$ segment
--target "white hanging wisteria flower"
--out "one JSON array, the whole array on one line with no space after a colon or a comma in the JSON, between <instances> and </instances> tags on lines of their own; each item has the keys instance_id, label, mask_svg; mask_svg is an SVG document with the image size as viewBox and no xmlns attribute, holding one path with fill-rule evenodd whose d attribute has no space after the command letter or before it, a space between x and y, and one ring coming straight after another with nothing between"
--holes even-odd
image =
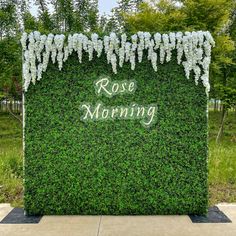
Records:
<instances>
[{"instance_id":1,"label":"white hanging wisteria flower","mask_svg":"<svg viewBox=\"0 0 236 236\"><path fill-rule=\"evenodd\" d=\"M57 51L56 46L55 44L52 44L51 49L51 57L53 64L56 62Z\"/></svg>"},{"instance_id":2,"label":"white hanging wisteria flower","mask_svg":"<svg viewBox=\"0 0 236 236\"><path fill-rule=\"evenodd\" d=\"M144 44L144 34L143 32L139 32L137 33L138 35L139 40L137 52L138 54L138 60L140 64L142 61L143 56Z\"/></svg>"},{"instance_id":3,"label":"white hanging wisteria flower","mask_svg":"<svg viewBox=\"0 0 236 236\"><path fill-rule=\"evenodd\" d=\"M151 38L150 43L148 50L148 60L152 60L152 58L154 50L154 46L155 44L153 38L152 40Z\"/></svg>"},{"instance_id":4,"label":"white hanging wisteria flower","mask_svg":"<svg viewBox=\"0 0 236 236\"><path fill-rule=\"evenodd\" d=\"M97 50L97 57L100 57L102 53L103 49L103 41L102 40L98 40L97 45L98 43Z\"/></svg>"},{"instance_id":5,"label":"white hanging wisteria flower","mask_svg":"<svg viewBox=\"0 0 236 236\"><path fill-rule=\"evenodd\" d=\"M73 42L73 37L74 36L70 35L68 37L68 46L67 44L68 48L68 52L70 56L71 55L73 51L74 47Z\"/></svg>"},{"instance_id":6,"label":"white hanging wisteria flower","mask_svg":"<svg viewBox=\"0 0 236 236\"><path fill-rule=\"evenodd\" d=\"M43 52L43 72L45 72L47 68L49 61L50 54L52 50L52 44L54 37L54 35L53 34L49 34L47 37L47 38L45 42L45 52L41 51Z\"/></svg>"},{"instance_id":7,"label":"white hanging wisteria flower","mask_svg":"<svg viewBox=\"0 0 236 236\"><path fill-rule=\"evenodd\" d=\"M125 59L125 51L124 47L121 47L119 50L119 66L122 67Z\"/></svg>"},{"instance_id":8,"label":"white hanging wisteria flower","mask_svg":"<svg viewBox=\"0 0 236 236\"><path fill-rule=\"evenodd\" d=\"M163 53L163 57L164 59L166 54L166 62L169 62L171 57L170 53L172 52L169 50L170 45L169 40L169 36L168 34L164 34L162 35L163 43L163 47L164 51ZM164 61L163 62L164 64Z\"/></svg>"},{"instance_id":9,"label":"white hanging wisteria flower","mask_svg":"<svg viewBox=\"0 0 236 236\"><path fill-rule=\"evenodd\" d=\"M91 36L92 44L93 47L96 52L98 51L98 35L95 33L94 32Z\"/></svg>"},{"instance_id":10,"label":"white hanging wisteria flower","mask_svg":"<svg viewBox=\"0 0 236 236\"><path fill-rule=\"evenodd\" d=\"M93 42L89 40L87 42L88 53L89 55L89 60L90 62L93 58Z\"/></svg>"},{"instance_id":11,"label":"white hanging wisteria flower","mask_svg":"<svg viewBox=\"0 0 236 236\"><path fill-rule=\"evenodd\" d=\"M43 64L41 62L38 66L37 73L37 80L40 80L42 77L43 68Z\"/></svg>"},{"instance_id":12,"label":"white hanging wisteria flower","mask_svg":"<svg viewBox=\"0 0 236 236\"><path fill-rule=\"evenodd\" d=\"M106 54L109 49L109 45L110 37L108 36L104 36L104 40L103 38L105 53L106 51Z\"/></svg>"},{"instance_id":13,"label":"white hanging wisteria flower","mask_svg":"<svg viewBox=\"0 0 236 236\"><path fill-rule=\"evenodd\" d=\"M108 49L113 50L115 50L116 54L120 53L119 52L119 44L120 42L118 38L115 33L112 32L110 35L110 48Z\"/></svg>"},{"instance_id":14,"label":"white hanging wisteria flower","mask_svg":"<svg viewBox=\"0 0 236 236\"><path fill-rule=\"evenodd\" d=\"M183 33L181 32L177 32L176 35L177 45L176 43L177 55L177 63L180 64L181 64L183 53L183 43L182 45L183 37Z\"/></svg>"},{"instance_id":15,"label":"white hanging wisteria flower","mask_svg":"<svg viewBox=\"0 0 236 236\"><path fill-rule=\"evenodd\" d=\"M130 42L126 42L125 49L125 60L127 63L130 59L130 57L131 43Z\"/></svg>"},{"instance_id":16,"label":"white hanging wisteria flower","mask_svg":"<svg viewBox=\"0 0 236 236\"><path fill-rule=\"evenodd\" d=\"M165 59L165 51L163 43L161 43L160 46L160 63L163 64Z\"/></svg>"},{"instance_id":17,"label":"white hanging wisteria flower","mask_svg":"<svg viewBox=\"0 0 236 236\"><path fill-rule=\"evenodd\" d=\"M63 35L56 35L54 39L55 45L56 48L58 52L57 54L57 58L59 69L60 70L62 69L63 63L63 49L65 36Z\"/></svg>"},{"instance_id":18,"label":"white hanging wisteria flower","mask_svg":"<svg viewBox=\"0 0 236 236\"><path fill-rule=\"evenodd\" d=\"M125 46L125 45L127 38L126 34L122 34L121 37L121 47L124 48Z\"/></svg>"},{"instance_id":19,"label":"white hanging wisteria flower","mask_svg":"<svg viewBox=\"0 0 236 236\"><path fill-rule=\"evenodd\" d=\"M113 71L116 75L117 71L117 68L116 70L117 64L116 66L117 61L116 56L114 53L111 55L111 62Z\"/></svg>"},{"instance_id":20,"label":"white hanging wisteria flower","mask_svg":"<svg viewBox=\"0 0 236 236\"><path fill-rule=\"evenodd\" d=\"M36 64L36 59L35 48L35 44L34 33L30 33L29 36L29 43L28 47L29 53L29 61L31 76L31 80L34 85L36 82L37 73Z\"/></svg>"},{"instance_id":21,"label":"white hanging wisteria flower","mask_svg":"<svg viewBox=\"0 0 236 236\"><path fill-rule=\"evenodd\" d=\"M211 58L211 51L215 44L214 40L209 31L186 32L184 33L181 32L165 34L156 33L152 35L148 32L139 32L131 36L128 42L126 34L122 34L120 38L113 32L108 36L101 38L94 32L90 37L81 33L70 34L67 39L64 35L56 35L50 34L47 36L36 31L29 34L23 33L21 39L23 54L23 65L24 91L27 91L31 82L34 84L43 77L42 75L46 70L51 57L52 63L58 62L59 71L63 66L63 62L67 61L69 57L73 52L77 53L79 62L82 63L83 54L88 54L89 61L93 61L94 51L99 58L104 52L106 55L107 63L111 64L113 72L117 74L117 63L121 68L125 62L131 64L131 69L134 70L136 66L136 60L141 63L144 55L147 55L147 61L149 59L154 71L157 71L158 63L158 54L161 64L168 62L172 59L173 51L176 50L177 63L183 66L184 71L187 78L193 73L196 86L200 79L208 94L210 89L209 78L209 69Z\"/></svg>"},{"instance_id":22,"label":"white hanging wisteria flower","mask_svg":"<svg viewBox=\"0 0 236 236\"><path fill-rule=\"evenodd\" d=\"M162 37L160 33L155 33L157 34L154 34L155 45L155 49L158 49L160 46L160 42L161 44Z\"/></svg>"},{"instance_id":23,"label":"white hanging wisteria flower","mask_svg":"<svg viewBox=\"0 0 236 236\"><path fill-rule=\"evenodd\" d=\"M131 47L132 51L134 51L134 53L137 48L137 40L138 38L136 34L135 34L131 36L132 44L132 49Z\"/></svg>"},{"instance_id":24,"label":"white hanging wisteria flower","mask_svg":"<svg viewBox=\"0 0 236 236\"><path fill-rule=\"evenodd\" d=\"M34 48L35 46L35 51L36 57L38 61L41 61L40 46L41 40L41 36L39 32L37 31L35 31L34 34L35 43Z\"/></svg>"},{"instance_id":25,"label":"white hanging wisteria flower","mask_svg":"<svg viewBox=\"0 0 236 236\"><path fill-rule=\"evenodd\" d=\"M37 59L40 63L42 59L41 51L42 52L45 47L45 43L47 39L47 36L45 35L41 35L40 37L40 41L37 52L36 51L37 57Z\"/></svg>"},{"instance_id":26,"label":"white hanging wisteria flower","mask_svg":"<svg viewBox=\"0 0 236 236\"><path fill-rule=\"evenodd\" d=\"M78 56L80 64L81 62L82 64L82 57L83 43L83 39L84 41L83 36L82 34L77 34L75 41L76 39L76 43L74 45L74 50L77 51ZM74 40L74 38L72 39ZM74 43L74 41L72 42Z\"/></svg>"},{"instance_id":27,"label":"white hanging wisteria flower","mask_svg":"<svg viewBox=\"0 0 236 236\"><path fill-rule=\"evenodd\" d=\"M24 90L27 91L31 80L30 68L29 57L29 52L27 49L24 53L23 58L24 56L23 69L23 74L24 82L23 87L24 85Z\"/></svg>"},{"instance_id":28,"label":"white hanging wisteria flower","mask_svg":"<svg viewBox=\"0 0 236 236\"><path fill-rule=\"evenodd\" d=\"M69 56L69 48L70 47L66 46L64 48L64 55L63 62L66 62Z\"/></svg>"},{"instance_id":29,"label":"white hanging wisteria flower","mask_svg":"<svg viewBox=\"0 0 236 236\"><path fill-rule=\"evenodd\" d=\"M134 70L135 68L136 58L136 54L137 44L138 36L135 34L131 36L131 40L132 42L130 50L130 56L131 70Z\"/></svg>"},{"instance_id":30,"label":"white hanging wisteria flower","mask_svg":"<svg viewBox=\"0 0 236 236\"><path fill-rule=\"evenodd\" d=\"M145 32L144 35L144 36L145 49L149 49L148 48L150 45L151 34L149 32Z\"/></svg>"},{"instance_id":31,"label":"white hanging wisteria flower","mask_svg":"<svg viewBox=\"0 0 236 236\"><path fill-rule=\"evenodd\" d=\"M156 70L157 72L157 53L153 52L152 53L151 60L152 66L155 72Z\"/></svg>"},{"instance_id":32,"label":"white hanging wisteria flower","mask_svg":"<svg viewBox=\"0 0 236 236\"><path fill-rule=\"evenodd\" d=\"M135 52L131 51L130 54L130 60L131 66L131 70L134 70L135 68Z\"/></svg>"},{"instance_id":33,"label":"white hanging wisteria flower","mask_svg":"<svg viewBox=\"0 0 236 236\"><path fill-rule=\"evenodd\" d=\"M25 31L22 35L21 39L20 42L21 40L22 49L25 50L26 50L28 36L26 32Z\"/></svg>"}]
</instances>

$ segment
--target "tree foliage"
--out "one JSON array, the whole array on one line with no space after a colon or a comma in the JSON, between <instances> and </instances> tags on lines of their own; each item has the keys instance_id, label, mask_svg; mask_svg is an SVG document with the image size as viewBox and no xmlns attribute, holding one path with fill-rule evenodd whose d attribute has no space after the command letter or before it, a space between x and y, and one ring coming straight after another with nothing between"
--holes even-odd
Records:
<instances>
[{"instance_id":1,"label":"tree foliage","mask_svg":"<svg viewBox=\"0 0 236 236\"><path fill-rule=\"evenodd\" d=\"M17 30L18 26L16 16L16 9L14 4L10 1L1 1L0 6L0 37L1 41L4 37L9 37L15 35L15 31Z\"/></svg>"}]
</instances>

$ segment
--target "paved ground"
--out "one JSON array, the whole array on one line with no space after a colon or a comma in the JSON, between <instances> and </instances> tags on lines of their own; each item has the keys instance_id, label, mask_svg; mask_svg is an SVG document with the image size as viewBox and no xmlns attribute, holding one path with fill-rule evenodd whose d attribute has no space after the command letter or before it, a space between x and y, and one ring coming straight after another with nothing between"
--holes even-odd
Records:
<instances>
[{"instance_id":1,"label":"paved ground","mask_svg":"<svg viewBox=\"0 0 236 236\"><path fill-rule=\"evenodd\" d=\"M232 220L232 223L223 223L213 224L203 223L193 224L188 216L44 216L38 224L0 224L0 236L78 236L236 236L236 204L219 204L218 207L222 211ZM0 204L0 222L12 209L9 204Z\"/></svg>"}]
</instances>

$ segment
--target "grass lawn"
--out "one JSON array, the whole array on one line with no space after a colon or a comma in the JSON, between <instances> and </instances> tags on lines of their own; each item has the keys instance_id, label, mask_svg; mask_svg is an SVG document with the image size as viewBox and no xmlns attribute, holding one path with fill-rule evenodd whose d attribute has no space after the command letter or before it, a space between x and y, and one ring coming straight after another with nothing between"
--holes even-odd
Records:
<instances>
[{"instance_id":1,"label":"grass lawn","mask_svg":"<svg viewBox=\"0 0 236 236\"><path fill-rule=\"evenodd\" d=\"M209 205L213 205L219 202L236 202L236 113L230 112L226 120L224 137L219 144L215 144L215 138L218 130L220 119L220 112L210 112L209 115ZM23 202L22 157L22 133L21 124L14 118L9 115L0 113L0 202L6 202L10 203L14 206L23 206Z\"/></svg>"},{"instance_id":2,"label":"grass lawn","mask_svg":"<svg viewBox=\"0 0 236 236\"><path fill-rule=\"evenodd\" d=\"M221 115L219 112L210 112L209 115L209 204L213 205L219 202L236 202L236 112L229 112L225 124L224 131L224 135L220 143L217 145L215 141L219 126Z\"/></svg>"},{"instance_id":3,"label":"grass lawn","mask_svg":"<svg viewBox=\"0 0 236 236\"><path fill-rule=\"evenodd\" d=\"M4 114L0 114L0 203L3 202L12 203L13 206L22 206L23 202L23 183L22 178L23 174L22 167L22 130L20 122L16 120L16 119L9 115Z\"/></svg>"}]
</instances>

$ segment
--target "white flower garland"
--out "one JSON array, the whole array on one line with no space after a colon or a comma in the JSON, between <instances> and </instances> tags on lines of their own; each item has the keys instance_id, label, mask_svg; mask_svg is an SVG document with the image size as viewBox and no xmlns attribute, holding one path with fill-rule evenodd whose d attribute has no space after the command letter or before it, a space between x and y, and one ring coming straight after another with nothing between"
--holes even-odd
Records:
<instances>
[{"instance_id":1,"label":"white flower garland","mask_svg":"<svg viewBox=\"0 0 236 236\"><path fill-rule=\"evenodd\" d=\"M42 73L46 71L50 58L53 63L58 63L59 70L63 69L63 64L73 52L76 52L80 63L82 63L82 59L83 53L88 53L90 62L93 58L95 52L99 58L104 51L106 54L108 64L111 64L113 72L117 74L117 66L122 67L125 62L130 62L132 71L134 70L137 62L141 63L146 49L147 57L150 61L154 70L158 71L158 61L162 64L171 60L173 50L176 50L177 59L177 63L183 65L186 77L189 79L192 72L194 75L196 86L200 79L206 89L207 95L210 89L209 78L209 67L211 59L211 50L215 43L211 35L208 31L188 32L183 33L181 32L165 34L156 33L152 36L149 32L139 32L131 36L131 42L128 42L126 34L122 34L120 40L115 33L111 33L110 36L105 36L101 39L96 33L92 34L90 40L86 35L77 33L68 36L66 44L65 35L42 35L36 31L29 34L25 33L22 34L21 41L23 52L23 65L24 91L27 91L31 81L34 85L37 80L41 80Z\"/></svg>"}]
</instances>

